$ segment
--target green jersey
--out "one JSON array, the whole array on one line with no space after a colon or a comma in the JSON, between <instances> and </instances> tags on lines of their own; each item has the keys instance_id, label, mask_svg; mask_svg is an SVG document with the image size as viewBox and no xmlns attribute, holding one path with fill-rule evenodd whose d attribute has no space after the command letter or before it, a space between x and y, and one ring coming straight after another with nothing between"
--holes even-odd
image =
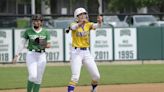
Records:
<instances>
[{"instance_id":1,"label":"green jersey","mask_svg":"<svg viewBox=\"0 0 164 92\"><path fill-rule=\"evenodd\" d=\"M26 30L23 36L27 41L28 39L28 45L27 49L32 50L40 50L44 48L41 48L37 43L36 45L35 39L39 37L39 38L44 39L48 42L50 42L50 35L48 31L46 29L42 28L42 30L38 33L34 30L32 29L34 28L30 28Z\"/></svg>"}]
</instances>

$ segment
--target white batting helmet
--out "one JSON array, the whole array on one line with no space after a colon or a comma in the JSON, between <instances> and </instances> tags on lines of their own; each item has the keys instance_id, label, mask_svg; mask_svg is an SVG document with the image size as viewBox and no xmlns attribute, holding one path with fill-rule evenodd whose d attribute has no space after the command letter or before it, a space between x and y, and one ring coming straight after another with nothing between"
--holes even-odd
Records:
<instances>
[{"instance_id":1,"label":"white batting helmet","mask_svg":"<svg viewBox=\"0 0 164 92\"><path fill-rule=\"evenodd\" d=\"M74 17L77 22L78 17L77 19L77 16L82 13L86 13L88 18L88 15L87 11L83 8L77 8L74 13Z\"/></svg>"}]
</instances>

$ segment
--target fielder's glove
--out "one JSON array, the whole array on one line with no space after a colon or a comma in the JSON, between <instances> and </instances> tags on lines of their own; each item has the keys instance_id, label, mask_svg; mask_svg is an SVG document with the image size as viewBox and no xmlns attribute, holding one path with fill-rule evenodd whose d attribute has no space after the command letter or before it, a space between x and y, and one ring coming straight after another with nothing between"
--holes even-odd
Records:
<instances>
[{"instance_id":1,"label":"fielder's glove","mask_svg":"<svg viewBox=\"0 0 164 92\"><path fill-rule=\"evenodd\" d=\"M39 45L40 49L45 49L47 46L47 40L46 39L42 39L38 37L34 40L37 45Z\"/></svg>"}]
</instances>

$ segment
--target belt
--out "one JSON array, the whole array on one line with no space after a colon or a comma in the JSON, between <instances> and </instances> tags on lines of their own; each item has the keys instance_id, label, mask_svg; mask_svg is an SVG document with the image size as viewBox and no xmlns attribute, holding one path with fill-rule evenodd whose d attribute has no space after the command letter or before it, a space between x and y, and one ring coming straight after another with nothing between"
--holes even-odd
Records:
<instances>
[{"instance_id":1,"label":"belt","mask_svg":"<svg viewBox=\"0 0 164 92\"><path fill-rule=\"evenodd\" d=\"M42 50L38 49L40 50L33 49L29 49L29 51L33 51L36 52L41 53L45 52L45 49Z\"/></svg>"},{"instance_id":2,"label":"belt","mask_svg":"<svg viewBox=\"0 0 164 92\"><path fill-rule=\"evenodd\" d=\"M79 47L73 47L76 49L85 50L89 49L87 47L77 48Z\"/></svg>"}]
</instances>

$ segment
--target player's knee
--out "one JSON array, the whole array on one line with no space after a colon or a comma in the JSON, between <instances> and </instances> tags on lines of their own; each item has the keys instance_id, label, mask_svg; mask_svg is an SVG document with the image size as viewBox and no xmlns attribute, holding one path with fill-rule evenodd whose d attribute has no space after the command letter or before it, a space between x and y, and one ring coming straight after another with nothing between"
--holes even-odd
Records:
<instances>
[{"instance_id":1,"label":"player's knee","mask_svg":"<svg viewBox=\"0 0 164 92\"><path fill-rule=\"evenodd\" d=\"M76 83L78 82L79 78L79 76L73 75L72 76L71 81L72 81Z\"/></svg>"},{"instance_id":2,"label":"player's knee","mask_svg":"<svg viewBox=\"0 0 164 92\"><path fill-rule=\"evenodd\" d=\"M70 80L76 83L78 82L79 78L75 78L75 77Z\"/></svg>"},{"instance_id":3,"label":"player's knee","mask_svg":"<svg viewBox=\"0 0 164 92\"><path fill-rule=\"evenodd\" d=\"M37 76L35 75L30 75L29 78L30 81L35 82L37 80Z\"/></svg>"},{"instance_id":4,"label":"player's knee","mask_svg":"<svg viewBox=\"0 0 164 92\"><path fill-rule=\"evenodd\" d=\"M34 83L39 84L41 84L42 80L41 79L37 79L37 81L36 79Z\"/></svg>"},{"instance_id":5,"label":"player's knee","mask_svg":"<svg viewBox=\"0 0 164 92\"><path fill-rule=\"evenodd\" d=\"M96 74L98 75L94 76L94 80L98 81L100 78L100 74Z\"/></svg>"}]
</instances>

